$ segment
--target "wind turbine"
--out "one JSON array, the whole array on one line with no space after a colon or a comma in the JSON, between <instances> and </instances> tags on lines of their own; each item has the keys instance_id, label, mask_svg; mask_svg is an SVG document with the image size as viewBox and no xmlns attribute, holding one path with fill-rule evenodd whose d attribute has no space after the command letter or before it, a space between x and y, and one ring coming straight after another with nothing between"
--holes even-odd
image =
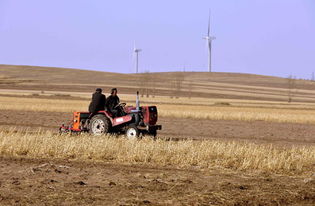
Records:
<instances>
[{"instance_id":1,"label":"wind turbine","mask_svg":"<svg viewBox=\"0 0 315 206\"><path fill-rule=\"evenodd\" d=\"M136 48L136 44L134 44L134 52L136 56L136 66L135 64L136 69L136 73L138 73L138 60L139 52L143 51L142 50L138 48Z\"/></svg>"},{"instance_id":2,"label":"wind turbine","mask_svg":"<svg viewBox=\"0 0 315 206\"><path fill-rule=\"evenodd\" d=\"M209 12L208 30L207 36L202 39L205 39L207 41L208 51L208 70L209 72L213 71L211 69L211 59L212 45L212 41L216 39L216 37L210 35L210 22L211 18L210 20L211 15L210 15L211 13Z\"/></svg>"}]
</instances>

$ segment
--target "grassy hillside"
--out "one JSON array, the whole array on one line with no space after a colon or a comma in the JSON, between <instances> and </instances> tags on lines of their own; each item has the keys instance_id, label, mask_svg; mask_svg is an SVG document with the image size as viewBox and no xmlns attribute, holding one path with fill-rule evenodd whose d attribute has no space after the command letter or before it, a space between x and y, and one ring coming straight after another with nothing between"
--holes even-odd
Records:
<instances>
[{"instance_id":1,"label":"grassy hillside","mask_svg":"<svg viewBox=\"0 0 315 206\"><path fill-rule=\"evenodd\" d=\"M249 74L228 73L186 72L171 72L157 73L125 74L95 71L47 67L24 66L0 65L0 89L36 90L45 91L92 92L97 87L101 87L108 92L111 87L118 87L121 93L129 94L139 90L143 94L178 97L198 97L228 99L257 100L278 101L287 102L289 98L296 102L315 102L315 83L310 81L302 80L291 80L283 78Z\"/></svg>"}]
</instances>

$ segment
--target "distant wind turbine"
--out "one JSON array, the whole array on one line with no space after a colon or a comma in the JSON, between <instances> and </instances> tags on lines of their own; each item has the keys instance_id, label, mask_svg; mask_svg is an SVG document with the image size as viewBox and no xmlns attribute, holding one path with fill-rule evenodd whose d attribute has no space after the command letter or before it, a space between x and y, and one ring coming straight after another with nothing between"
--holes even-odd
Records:
<instances>
[{"instance_id":1,"label":"distant wind turbine","mask_svg":"<svg viewBox=\"0 0 315 206\"><path fill-rule=\"evenodd\" d=\"M139 52L143 51L142 50L138 48L136 48L136 44L134 44L134 52L136 56L136 61L135 68L136 66L135 70L136 68L136 73L138 73L138 60Z\"/></svg>"},{"instance_id":2,"label":"distant wind turbine","mask_svg":"<svg viewBox=\"0 0 315 206\"><path fill-rule=\"evenodd\" d=\"M208 51L208 70L209 72L213 71L211 69L211 59L212 45L212 41L216 39L216 37L212 36L210 36L210 23L211 13L209 12L208 30L207 36L202 39L205 39L207 41Z\"/></svg>"}]
</instances>

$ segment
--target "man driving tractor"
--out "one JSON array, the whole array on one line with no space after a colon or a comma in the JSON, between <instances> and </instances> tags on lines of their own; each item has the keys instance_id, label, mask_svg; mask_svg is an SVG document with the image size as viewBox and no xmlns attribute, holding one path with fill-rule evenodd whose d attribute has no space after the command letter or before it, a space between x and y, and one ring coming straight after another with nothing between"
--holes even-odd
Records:
<instances>
[{"instance_id":1,"label":"man driving tractor","mask_svg":"<svg viewBox=\"0 0 315 206\"><path fill-rule=\"evenodd\" d=\"M111 91L111 95L108 97L105 105L107 109L107 111L109 111L114 117L121 116L123 115L121 109L120 107L119 109L120 100L118 96L117 95L117 88L112 88Z\"/></svg>"}]
</instances>

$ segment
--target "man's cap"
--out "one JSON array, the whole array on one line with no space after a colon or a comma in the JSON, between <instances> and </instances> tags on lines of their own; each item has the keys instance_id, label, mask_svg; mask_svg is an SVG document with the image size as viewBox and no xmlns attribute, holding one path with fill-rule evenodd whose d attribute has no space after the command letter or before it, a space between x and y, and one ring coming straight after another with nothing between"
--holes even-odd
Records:
<instances>
[{"instance_id":1,"label":"man's cap","mask_svg":"<svg viewBox=\"0 0 315 206\"><path fill-rule=\"evenodd\" d=\"M112 94L115 90L117 93L117 88L112 88L111 91Z\"/></svg>"}]
</instances>

